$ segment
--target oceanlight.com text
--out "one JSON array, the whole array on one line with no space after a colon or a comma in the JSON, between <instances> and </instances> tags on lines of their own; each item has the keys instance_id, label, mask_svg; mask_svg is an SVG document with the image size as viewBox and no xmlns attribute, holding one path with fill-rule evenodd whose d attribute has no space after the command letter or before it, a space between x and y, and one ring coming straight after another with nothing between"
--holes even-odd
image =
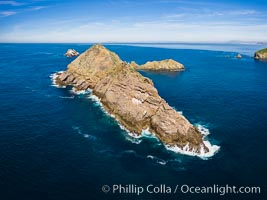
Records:
<instances>
[{"instance_id":1,"label":"oceanlight.com text","mask_svg":"<svg viewBox=\"0 0 267 200\"><path fill-rule=\"evenodd\" d=\"M192 186L185 184L181 185L169 186L165 184L156 185L150 184L146 186L141 186L133 184L124 185L120 184L115 184L110 186L108 185L103 185L101 190L105 193L118 194L129 194L140 195L144 193L153 194L216 194L221 196L229 194L260 194L262 189L258 186L239 186L239 187L232 185L219 185L215 184L210 186Z\"/></svg>"}]
</instances>

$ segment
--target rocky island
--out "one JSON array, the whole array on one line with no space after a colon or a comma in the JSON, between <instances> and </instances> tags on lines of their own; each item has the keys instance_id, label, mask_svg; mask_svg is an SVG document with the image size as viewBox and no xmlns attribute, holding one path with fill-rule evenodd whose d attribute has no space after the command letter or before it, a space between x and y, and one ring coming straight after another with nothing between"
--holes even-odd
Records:
<instances>
[{"instance_id":1,"label":"rocky island","mask_svg":"<svg viewBox=\"0 0 267 200\"><path fill-rule=\"evenodd\" d=\"M210 151L207 144L203 139L201 132L194 126L181 114L176 111L163 99L159 95L157 90L154 86L153 82L136 71L137 64L132 62L128 64L120 59L118 55L99 44L93 46L82 54L68 65L68 70L56 74L55 79L56 84L60 86L65 86L70 85L77 91L90 89L94 95L98 97L104 108L111 115L122 125L128 130L133 133L140 135L143 130L147 130L156 136L163 143L169 147L175 147L182 151L186 151L196 155L204 154ZM172 60L156 62L149 62L139 68L151 69L157 65L156 69L161 69L161 65L171 70L174 68L184 69L182 65L178 65Z\"/></svg>"},{"instance_id":2,"label":"rocky island","mask_svg":"<svg viewBox=\"0 0 267 200\"><path fill-rule=\"evenodd\" d=\"M267 60L267 48L263 49L260 50L255 52L254 57L254 59L259 60Z\"/></svg>"},{"instance_id":3,"label":"rocky island","mask_svg":"<svg viewBox=\"0 0 267 200\"><path fill-rule=\"evenodd\" d=\"M78 56L79 54L80 53L73 49L68 49L66 53L65 52L65 56L70 57Z\"/></svg>"},{"instance_id":4,"label":"rocky island","mask_svg":"<svg viewBox=\"0 0 267 200\"><path fill-rule=\"evenodd\" d=\"M241 54L237 54L236 58L241 59L242 57L242 55Z\"/></svg>"},{"instance_id":5,"label":"rocky island","mask_svg":"<svg viewBox=\"0 0 267 200\"><path fill-rule=\"evenodd\" d=\"M175 61L172 59L165 59L167 60L158 61L148 62L142 65L137 65L134 61L130 64L138 70L142 70L157 71L183 71L185 69L183 64L179 63L180 62Z\"/></svg>"}]
</instances>

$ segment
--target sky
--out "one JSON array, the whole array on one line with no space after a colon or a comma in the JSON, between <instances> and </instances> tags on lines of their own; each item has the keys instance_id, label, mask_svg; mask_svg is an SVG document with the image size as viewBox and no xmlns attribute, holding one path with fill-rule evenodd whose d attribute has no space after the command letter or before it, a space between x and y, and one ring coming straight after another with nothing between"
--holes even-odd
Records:
<instances>
[{"instance_id":1,"label":"sky","mask_svg":"<svg viewBox=\"0 0 267 200\"><path fill-rule=\"evenodd\" d=\"M155 0L66 0L62 1L58 0L18 0L14 1L4 0L0 0L0 42L31 42L35 43L42 42L55 43L59 42L66 43L115 42L217 42L240 41L248 41L267 42L267 0Z\"/></svg>"}]
</instances>

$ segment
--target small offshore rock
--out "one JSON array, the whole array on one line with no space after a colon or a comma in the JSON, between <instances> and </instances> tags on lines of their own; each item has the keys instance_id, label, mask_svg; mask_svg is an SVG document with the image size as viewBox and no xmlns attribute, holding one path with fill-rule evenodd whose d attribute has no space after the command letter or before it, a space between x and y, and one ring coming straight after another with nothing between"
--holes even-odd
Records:
<instances>
[{"instance_id":1,"label":"small offshore rock","mask_svg":"<svg viewBox=\"0 0 267 200\"><path fill-rule=\"evenodd\" d=\"M236 58L241 59L242 57L241 53L240 55L239 53L236 57Z\"/></svg>"},{"instance_id":2,"label":"small offshore rock","mask_svg":"<svg viewBox=\"0 0 267 200\"><path fill-rule=\"evenodd\" d=\"M70 57L78 56L79 54L80 53L73 49L68 49L66 53L65 52L65 56Z\"/></svg>"}]
</instances>

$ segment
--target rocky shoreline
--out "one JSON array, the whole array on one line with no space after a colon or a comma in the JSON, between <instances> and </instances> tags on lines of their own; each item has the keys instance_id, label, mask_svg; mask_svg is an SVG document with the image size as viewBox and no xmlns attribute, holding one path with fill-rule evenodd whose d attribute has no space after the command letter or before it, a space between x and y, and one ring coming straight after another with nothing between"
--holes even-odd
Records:
<instances>
[{"instance_id":1,"label":"rocky shoreline","mask_svg":"<svg viewBox=\"0 0 267 200\"><path fill-rule=\"evenodd\" d=\"M110 51L101 45L95 45L89 49L68 65L67 71L57 73L54 77L55 84L59 86L65 86L70 85L77 91L85 90L89 89L92 90L92 94L98 97L101 104L105 110L111 115L124 127L129 131L140 136L143 130L147 130L153 134L164 144L170 148L177 148L191 153L195 155L209 154L211 150L209 145L203 139L201 132L194 126L182 115L169 106L165 100L160 97L152 81L138 73L132 63L128 64L122 61L116 53ZM153 65L161 66L161 63L153 62Z\"/></svg>"}]
</instances>

